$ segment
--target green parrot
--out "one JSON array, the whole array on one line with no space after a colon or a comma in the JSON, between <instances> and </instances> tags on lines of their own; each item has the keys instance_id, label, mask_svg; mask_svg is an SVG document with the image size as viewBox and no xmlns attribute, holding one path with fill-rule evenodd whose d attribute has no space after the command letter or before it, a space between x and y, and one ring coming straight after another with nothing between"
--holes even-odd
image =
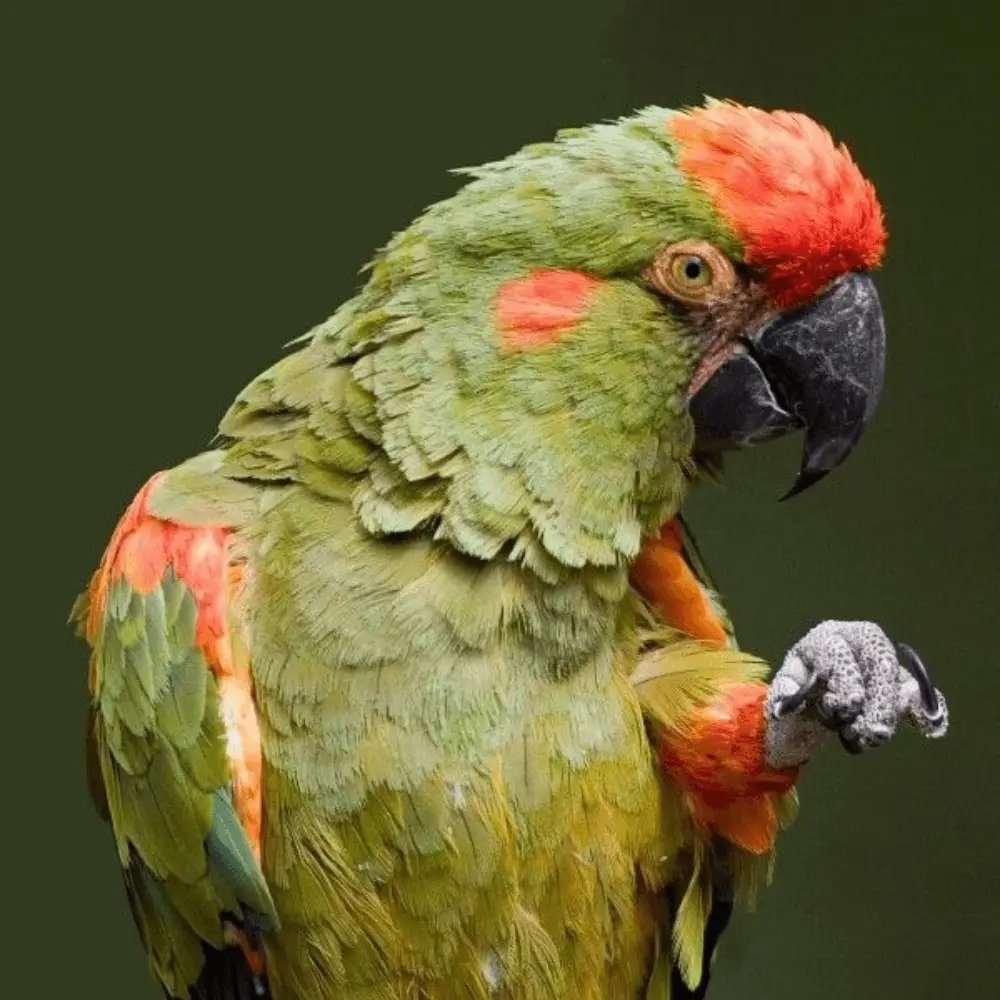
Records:
<instances>
[{"instance_id":1,"label":"green parrot","mask_svg":"<svg viewBox=\"0 0 1000 1000\"><path fill-rule=\"evenodd\" d=\"M704 996L716 944L734 904L766 881L777 831L793 816L797 772L831 729L853 751L884 743L905 720L932 737L946 730L947 706L916 653L868 622L822 622L794 644L777 672L741 650L680 518L686 490L702 473L718 471L724 451L803 430L803 465L791 493L808 487L845 459L871 418L883 380L885 333L872 271L881 262L886 234L877 197L846 149L807 116L711 101L679 112L653 106L616 122L571 130L475 170L459 193L429 209L375 256L362 289L242 392L222 419L216 447L149 479L123 517L74 616L90 645L88 763L93 796L112 829L130 903L153 973L168 996L196 1000L680 1000Z\"/></svg>"}]
</instances>

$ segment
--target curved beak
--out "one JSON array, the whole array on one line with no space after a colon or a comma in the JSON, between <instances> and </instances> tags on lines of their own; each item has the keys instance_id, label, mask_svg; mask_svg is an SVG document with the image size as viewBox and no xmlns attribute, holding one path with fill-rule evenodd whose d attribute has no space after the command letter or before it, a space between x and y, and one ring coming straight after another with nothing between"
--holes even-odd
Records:
<instances>
[{"instance_id":1,"label":"curved beak","mask_svg":"<svg viewBox=\"0 0 1000 1000\"><path fill-rule=\"evenodd\" d=\"M867 273L851 273L841 278L820 297L802 308L779 315L743 340L741 346L713 374L689 402L696 431L696 447L704 452L744 447L798 429L805 429L803 459L796 481L782 500L801 492L839 465L850 454L874 414L883 383L885 358L884 318L875 284Z\"/></svg>"}]
</instances>

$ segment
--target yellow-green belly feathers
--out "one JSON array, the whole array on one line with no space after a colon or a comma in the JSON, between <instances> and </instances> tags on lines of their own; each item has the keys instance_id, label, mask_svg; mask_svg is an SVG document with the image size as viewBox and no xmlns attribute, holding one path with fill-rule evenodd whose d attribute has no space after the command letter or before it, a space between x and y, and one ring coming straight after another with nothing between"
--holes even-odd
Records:
<instances>
[{"instance_id":1,"label":"yellow-green belly feathers","mask_svg":"<svg viewBox=\"0 0 1000 1000\"><path fill-rule=\"evenodd\" d=\"M339 519L302 493L292 493L273 508L249 541L255 553L237 609L250 648L265 757L264 867L283 926L268 942L270 978L277 997L387 997L633 998L640 995L652 963L654 921L641 896L641 870L652 871L661 855L658 783L640 712L617 653L614 614L626 581L598 573L564 588L541 587L515 566L463 560L423 540L377 545L362 535L344 507Z\"/></svg>"}]
</instances>

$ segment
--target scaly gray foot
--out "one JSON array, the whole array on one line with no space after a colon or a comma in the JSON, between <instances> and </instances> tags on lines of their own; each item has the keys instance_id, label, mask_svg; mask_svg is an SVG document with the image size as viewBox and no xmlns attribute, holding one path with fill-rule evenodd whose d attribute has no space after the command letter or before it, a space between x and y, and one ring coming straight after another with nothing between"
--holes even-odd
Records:
<instances>
[{"instance_id":1,"label":"scaly gray foot","mask_svg":"<svg viewBox=\"0 0 1000 1000\"><path fill-rule=\"evenodd\" d=\"M813 628L789 650L782 666L772 680L766 705L768 764L780 770L806 761L830 729L837 732L844 746L854 753L885 743L895 732L901 720L907 720L929 738L944 736L949 720L944 697L935 687L926 668L911 646L891 642L879 625L869 622L826 621Z\"/></svg>"}]
</instances>

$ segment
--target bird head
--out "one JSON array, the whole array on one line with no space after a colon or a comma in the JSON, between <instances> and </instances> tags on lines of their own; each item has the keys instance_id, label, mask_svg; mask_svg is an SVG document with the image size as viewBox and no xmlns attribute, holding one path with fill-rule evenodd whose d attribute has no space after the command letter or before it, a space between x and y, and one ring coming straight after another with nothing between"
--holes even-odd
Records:
<instances>
[{"instance_id":1,"label":"bird head","mask_svg":"<svg viewBox=\"0 0 1000 1000\"><path fill-rule=\"evenodd\" d=\"M677 145L678 162L687 179L705 193L740 241L742 274L711 245L666 248L650 272L650 279L665 295L683 298L694 283L702 290L689 315L703 330L704 349L688 391L701 448L720 449L749 444L804 427L804 461L788 497L814 484L848 456L873 415L884 377L885 328L877 291L867 272L881 264L886 237L881 209L872 184L864 178L844 145L836 146L828 133L805 115L763 111L728 103L716 103L673 117L667 126Z\"/></svg>"},{"instance_id":2,"label":"bird head","mask_svg":"<svg viewBox=\"0 0 1000 1000\"><path fill-rule=\"evenodd\" d=\"M501 161L465 171L473 179L453 197L431 207L374 259L366 288L314 334L339 363L349 362L383 466L358 506L370 530L387 533L433 519L438 534L472 555L490 559L509 543L515 556L555 559L562 566L619 565L635 557L644 538L676 513L699 458L804 429L804 458L793 493L816 481L846 458L872 416L882 383L885 335L878 296L869 273L881 260L886 235L876 194L843 146L805 115L713 102L676 112L653 107L616 122L564 131L552 142L529 146Z\"/></svg>"}]
</instances>

